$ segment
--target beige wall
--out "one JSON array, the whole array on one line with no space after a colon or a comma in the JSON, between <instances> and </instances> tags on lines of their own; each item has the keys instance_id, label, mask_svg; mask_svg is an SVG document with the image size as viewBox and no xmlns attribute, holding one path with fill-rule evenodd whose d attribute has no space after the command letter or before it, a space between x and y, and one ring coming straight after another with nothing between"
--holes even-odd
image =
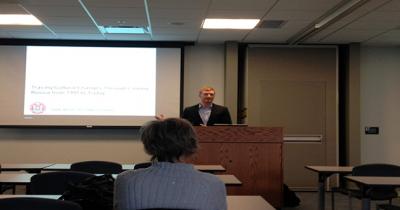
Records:
<instances>
[{"instance_id":1,"label":"beige wall","mask_svg":"<svg viewBox=\"0 0 400 210\"><path fill-rule=\"evenodd\" d=\"M360 78L361 90L361 163L370 163L377 162L392 163L400 165L400 157L399 153L400 143L400 135L398 131L400 127L400 110L399 112L400 103L400 48L378 47L361 47L361 74ZM365 135L363 130L365 126L379 126L380 130L380 135Z\"/></svg>"},{"instance_id":2,"label":"beige wall","mask_svg":"<svg viewBox=\"0 0 400 210\"><path fill-rule=\"evenodd\" d=\"M51 129L40 128L36 129L0 129L0 157L1 163L33 163L42 162L67 163L85 160L106 160L124 163L141 162L148 161L148 157L144 152L141 142L138 140L137 129L126 130L122 129Z\"/></svg>"},{"instance_id":3,"label":"beige wall","mask_svg":"<svg viewBox=\"0 0 400 210\"><path fill-rule=\"evenodd\" d=\"M214 102L218 104L224 104L224 45L196 45L196 46L185 47L185 62L184 85L184 106L189 106L199 102L198 93L199 88L206 85L214 87L216 91L216 97Z\"/></svg>"},{"instance_id":4,"label":"beige wall","mask_svg":"<svg viewBox=\"0 0 400 210\"><path fill-rule=\"evenodd\" d=\"M38 129L28 129L0 128L0 163L31 163L44 162L67 163L76 161L100 159L125 163L149 161L149 156L145 154L141 143L138 137L138 129L132 129L48 129L44 128ZM217 90L216 103L223 104L224 96L224 45L201 45L186 48L184 80L184 104L189 105L198 102L197 93L198 88L206 84L214 86Z\"/></svg>"}]
</instances>

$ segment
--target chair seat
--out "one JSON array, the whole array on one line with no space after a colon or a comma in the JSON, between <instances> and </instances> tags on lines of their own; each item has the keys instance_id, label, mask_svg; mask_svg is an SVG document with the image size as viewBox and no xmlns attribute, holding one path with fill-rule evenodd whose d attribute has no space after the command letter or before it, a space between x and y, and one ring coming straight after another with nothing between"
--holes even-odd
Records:
<instances>
[{"instance_id":1,"label":"chair seat","mask_svg":"<svg viewBox=\"0 0 400 210\"><path fill-rule=\"evenodd\" d=\"M400 210L400 207L398 206L396 206L388 204L381 204L377 205L377 210Z\"/></svg>"},{"instance_id":2,"label":"chair seat","mask_svg":"<svg viewBox=\"0 0 400 210\"><path fill-rule=\"evenodd\" d=\"M396 191L393 189L369 189L371 190L367 191L367 196L372 200L389 200L397 197L398 196ZM362 193L358 190L349 190L350 197L351 196L360 199L363 197Z\"/></svg>"}]
</instances>

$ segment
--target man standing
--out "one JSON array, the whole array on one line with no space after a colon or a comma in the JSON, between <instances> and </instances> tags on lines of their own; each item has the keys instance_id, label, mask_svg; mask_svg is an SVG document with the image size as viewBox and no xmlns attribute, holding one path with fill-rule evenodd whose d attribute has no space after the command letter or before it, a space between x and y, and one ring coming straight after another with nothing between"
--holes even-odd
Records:
<instances>
[{"instance_id":1,"label":"man standing","mask_svg":"<svg viewBox=\"0 0 400 210\"><path fill-rule=\"evenodd\" d=\"M201 125L207 126L217 124L232 124L231 118L227 107L221 106L213 103L215 95L215 90L211 87L204 87L199 90L200 103L193 106L188 107L184 109L183 113L182 118L186 119L196 126Z\"/></svg>"}]
</instances>

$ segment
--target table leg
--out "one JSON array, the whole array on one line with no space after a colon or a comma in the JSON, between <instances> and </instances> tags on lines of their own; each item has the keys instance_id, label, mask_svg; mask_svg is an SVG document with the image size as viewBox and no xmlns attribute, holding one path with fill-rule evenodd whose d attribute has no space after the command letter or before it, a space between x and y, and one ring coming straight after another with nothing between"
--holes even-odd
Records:
<instances>
[{"instance_id":1,"label":"table leg","mask_svg":"<svg viewBox=\"0 0 400 210\"><path fill-rule=\"evenodd\" d=\"M321 210L325 210L325 190L326 176L322 174L319 174L319 179L318 194L319 198L318 205L318 209Z\"/></svg>"}]
</instances>

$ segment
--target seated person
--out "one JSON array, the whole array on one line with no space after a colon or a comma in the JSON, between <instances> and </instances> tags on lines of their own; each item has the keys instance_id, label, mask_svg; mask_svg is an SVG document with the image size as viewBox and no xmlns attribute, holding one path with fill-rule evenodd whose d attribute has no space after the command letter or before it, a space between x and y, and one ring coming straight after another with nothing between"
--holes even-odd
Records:
<instances>
[{"instance_id":1,"label":"seated person","mask_svg":"<svg viewBox=\"0 0 400 210\"><path fill-rule=\"evenodd\" d=\"M184 163L185 159L195 153L198 147L196 135L190 123L182 119L170 118L151 122L142 127L141 132L141 139L144 145L145 150L151 157L153 164L149 168L127 171L120 174L117 178L115 184L114 206L116 210L127 210L157 208L211 210L227 210L225 184L214 175L196 170L192 164Z\"/></svg>"}]
</instances>

